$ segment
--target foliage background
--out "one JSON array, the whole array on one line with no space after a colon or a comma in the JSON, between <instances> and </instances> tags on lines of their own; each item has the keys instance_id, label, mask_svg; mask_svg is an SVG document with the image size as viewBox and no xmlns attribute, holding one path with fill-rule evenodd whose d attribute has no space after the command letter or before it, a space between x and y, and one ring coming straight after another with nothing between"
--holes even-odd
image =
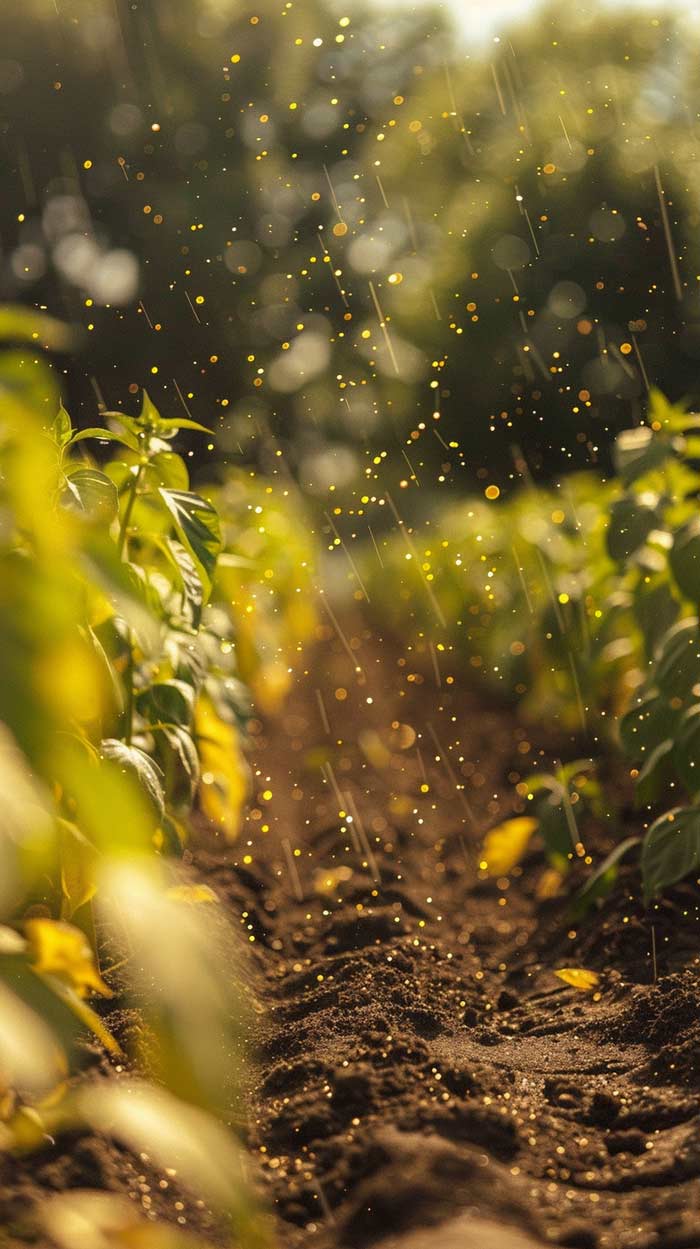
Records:
<instances>
[{"instance_id":1,"label":"foliage background","mask_svg":"<svg viewBox=\"0 0 700 1249\"><path fill-rule=\"evenodd\" d=\"M312 492L359 484L372 456L384 451L383 476L423 486L412 505L420 511L433 487L463 489L495 475L503 487L524 469L545 477L606 458L610 431L637 422L649 380L674 398L696 396L700 337L697 237L697 33L678 11L546 8L481 54L458 41L443 12L314 1L290 5L110 0L6 0L0 19L3 166L1 296L44 305L82 327L82 344L69 370L75 416L86 420L101 398L110 409L146 381L162 410L218 424L217 449L197 453L279 469L281 461Z\"/></svg>"}]
</instances>

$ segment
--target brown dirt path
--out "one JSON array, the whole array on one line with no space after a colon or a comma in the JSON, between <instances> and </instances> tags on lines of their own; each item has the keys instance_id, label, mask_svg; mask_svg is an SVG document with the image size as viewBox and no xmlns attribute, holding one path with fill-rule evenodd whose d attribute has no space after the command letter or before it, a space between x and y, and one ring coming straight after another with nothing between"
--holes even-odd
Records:
<instances>
[{"instance_id":1,"label":"brown dirt path","mask_svg":"<svg viewBox=\"0 0 700 1249\"><path fill-rule=\"evenodd\" d=\"M254 725L255 798L241 842L229 849L204 835L192 869L213 886L249 945L258 1006L252 1040L258 1056L250 1142L283 1249L540 1249L552 1244L577 1249L700 1249L700 946L697 884L680 885L647 916L636 899L637 879L630 865L606 907L579 925L568 919L563 900L535 900L544 864L534 852L509 882L480 879L478 841L485 828L515 811L517 781L549 757L530 729L452 676L446 656L418 643L402 652L359 616L346 624L343 643L328 629L300 664L289 705L275 721ZM51 1246L50 1237L36 1230L36 1216L52 1193L86 1185L128 1196L147 1218L180 1224L222 1244L220 1230L202 1202L112 1142L85 1132L25 1159L0 1158L0 1246ZM578 993L552 975L564 965L590 967L602 975L598 994ZM560 738L554 725L546 733L554 753L572 757L581 751ZM652 983L651 922L656 936L658 983ZM91 1061L111 1070L99 1048L90 1043Z\"/></svg>"},{"instance_id":2,"label":"brown dirt path","mask_svg":"<svg viewBox=\"0 0 700 1249\"><path fill-rule=\"evenodd\" d=\"M535 854L512 882L479 880L476 849L481 831L513 812L514 785L539 756L528 729L454 682L444 656L389 645L359 617L349 624L344 645L328 629L297 675L293 697L279 722L255 726L256 799L242 845L233 852L201 851L197 867L237 914L252 947L263 1005L258 1019L259 1085L253 1135L283 1246L415 1249L528 1249L554 1243L577 1249L689 1249L700 1244L700 1025L698 1021L698 913L695 887L682 886L655 913L659 981L653 985L649 923L621 886L602 912L573 928L560 902L536 903L532 898L543 866ZM553 977L554 967L583 965L603 973L599 994L582 994Z\"/></svg>"}]
</instances>

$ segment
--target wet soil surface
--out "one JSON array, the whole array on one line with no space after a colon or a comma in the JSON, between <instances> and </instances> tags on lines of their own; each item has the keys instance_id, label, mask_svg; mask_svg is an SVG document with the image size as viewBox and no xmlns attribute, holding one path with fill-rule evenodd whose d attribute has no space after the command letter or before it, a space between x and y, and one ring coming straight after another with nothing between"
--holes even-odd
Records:
<instances>
[{"instance_id":1,"label":"wet soil surface","mask_svg":"<svg viewBox=\"0 0 700 1249\"><path fill-rule=\"evenodd\" d=\"M554 1244L577 1249L700 1249L700 946L696 884L685 884L645 914L632 864L602 909L575 923L562 897L542 898L545 864L536 848L510 879L490 880L479 869L479 843L485 829L519 811L518 781L556 757L577 758L582 749L551 725L535 730L454 675L446 654L420 644L402 650L359 617L345 624L342 640L330 626L299 666L290 700L281 715L253 725L254 800L242 838L233 848L205 836L194 856L193 871L215 890L249 949L250 975L257 998L252 1040L256 1061L250 1144L265 1201L275 1213L280 1249L437 1249L535 1249ZM52 1192L89 1186L127 1195L149 1218L176 1222L222 1244L204 1204L110 1141L84 1134L22 1161L0 1162L0 1245L50 1244L30 1231L37 1211ZM579 992L554 976L554 969L575 966L599 972L597 991ZM621 837L641 829L636 817L612 831ZM580 830L594 849L601 829Z\"/></svg>"},{"instance_id":2,"label":"wet soil surface","mask_svg":"<svg viewBox=\"0 0 700 1249\"><path fill-rule=\"evenodd\" d=\"M120 1203L122 1231L108 1242L98 1231L76 1230L75 1249L107 1249L144 1243L133 1225L127 1232L124 1214L141 1224L172 1224L184 1232L195 1231L214 1248L228 1244L219 1221L199 1196L182 1187L174 1170L158 1168L146 1153L137 1155L117 1141L83 1127L48 1140L45 1147L18 1157L0 1153L0 1249L56 1249L65 1245L65 1239L54 1239L55 1223L54 1199L76 1190L110 1194ZM76 1078L118 1079L132 1075L126 1063L115 1063L96 1042L86 1038L82 1047L82 1074ZM111 1029L125 1047L142 1028L138 1010L116 1008L106 1016Z\"/></svg>"},{"instance_id":3,"label":"wet soil surface","mask_svg":"<svg viewBox=\"0 0 700 1249\"><path fill-rule=\"evenodd\" d=\"M545 865L536 850L510 880L488 880L478 867L482 831L519 810L516 783L548 758L534 731L455 680L446 657L428 647L400 651L356 619L340 641L329 627L297 678L292 699L278 722L254 725L255 804L236 852L200 851L197 869L236 914L252 951L261 1003L256 1040L259 1074L251 1143L260 1163L282 1246L425 1249L430 1245L511 1249L557 1244L576 1249L689 1249L700 1244L700 966L696 885L685 885L645 915L632 866L602 910L575 924L561 898L538 900ZM596 992L580 992L553 976L554 969L573 965L601 973ZM566 758L576 757L576 743L566 744L551 725L548 736Z\"/></svg>"}]
</instances>

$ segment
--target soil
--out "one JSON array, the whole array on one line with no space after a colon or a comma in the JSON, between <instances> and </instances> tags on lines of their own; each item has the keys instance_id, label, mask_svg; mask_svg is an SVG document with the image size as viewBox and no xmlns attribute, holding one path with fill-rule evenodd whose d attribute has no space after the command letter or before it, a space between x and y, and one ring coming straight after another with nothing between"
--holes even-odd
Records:
<instances>
[{"instance_id":1,"label":"soil","mask_svg":"<svg viewBox=\"0 0 700 1249\"><path fill-rule=\"evenodd\" d=\"M172 1223L184 1231L196 1231L213 1246L225 1245L220 1223L202 1200L182 1187L170 1172L156 1168L146 1154L135 1155L118 1142L85 1129L59 1135L52 1145L19 1158L0 1153L0 1249L19 1249L29 1245L36 1249L57 1249L50 1234L53 1218L49 1201L70 1190L90 1190L112 1194L132 1208L135 1221ZM86 1038L83 1048L84 1063L80 1077L118 1079L131 1073L121 1064L115 1064L98 1044ZM141 1027L135 1010L116 1009L107 1016L110 1028L122 1043L127 1043L130 1031ZM106 1242L97 1235L94 1246L82 1239L75 1249L107 1249Z\"/></svg>"},{"instance_id":2,"label":"soil","mask_svg":"<svg viewBox=\"0 0 700 1249\"><path fill-rule=\"evenodd\" d=\"M614 894L601 909L576 924L563 898L538 899L545 863L535 850L512 880L489 880L479 870L478 842L486 828L520 810L516 782L556 754L577 758L582 744L519 723L512 711L465 687L442 654L419 646L402 651L359 618L338 638L329 628L296 680L293 696L280 720L257 728L253 752L258 800L236 854L200 854L199 867L218 894L239 911L260 976L259 1078L252 1134L283 1246L418 1249L563 1245L575 1249L689 1249L700 1244L700 969L697 888L685 884L645 915L633 864L625 868ZM577 991L554 976L554 969L573 966L601 973L596 992ZM638 816L614 833L641 831Z\"/></svg>"},{"instance_id":3,"label":"soil","mask_svg":"<svg viewBox=\"0 0 700 1249\"><path fill-rule=\"evenodd\" d=\"M697 888L683 884L645 914L632 864L599 910L576 923L564 897L541 899L544 863L536 848L509 880L490 880L480 871L478 845L485 829L520 810L517 781L557 755L574 759L582 748L550 726L539 732L454 674L445 654L417 644L402 650L359 616L345 624L342 639L325 627L296 674L292 696L280 716L253 726L254 802L241 840L232 848L203 835L193 865L241 926L258 1001L252 1042L257 1058L249 1141L282 1249L535 1249L554 1244L580 1249L700 1249L700 965ZM109 1142L85 1136L30 1163L3 1163L0 1217L12 1231L1 1244L27 1243L22 1220L47 1190L86 1185L124 1192L151 1214L213 1236L213 1222L201 1203L163 1190L157 1175ZM577 991L553 975L561 967L585 967L601 974L596 991ZM639 816L618 832L640 831Z\"/></svg>"}]
</instances>

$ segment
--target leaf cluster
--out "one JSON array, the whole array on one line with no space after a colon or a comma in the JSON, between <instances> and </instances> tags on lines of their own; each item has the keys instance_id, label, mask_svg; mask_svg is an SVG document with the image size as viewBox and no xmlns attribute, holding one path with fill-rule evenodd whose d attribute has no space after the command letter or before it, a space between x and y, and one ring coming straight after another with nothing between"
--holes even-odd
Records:
<instances>
[{"instance_id":1,"label":"leaf cluster","mask_svg":"<svg viewBox=\"0 0 700 1249\"><path fill-rule=\"evenodd\" d=\"M250 699L237 664L240 601L231 597L231 569L243 561L249 594L264 581L258 561L241 556L232 514L222 520L210 494L192 490L186 462L172 445L180 429L208 432L191 420L162 417L145 391L140 414L104 413L104 425L77 430L59 400L54 374L34 345L55 332L51 322L13 318L8 309L2 323L18 346L0 356L0 771L5 799L0 820L0 1148L18 1151L41 1146L60 1129L84 1123L102 1131L107 1120L130 1148L183 1155L182 1172L196 1183L211 1165L205 1141L216 1142L217 1156L237 1159L237 1146L217 1119L229 1120L236 1104L238 1077L230 1053L238 1048L245 997L232 976L232 938L212 890L190 884L178 866L195 806L229 839L237 834L249 784L244 749ZM122 1059L122 1042L98 1003L117 994L138 1004L149 1044L148 1067L161 1085L83 1091L69 1081L80 1060L79 1036L88 1027L114 1057ZM263 1243L238 1163L221 1168L209 1198L237 1225L242 1244ZM314 623L307 613L288 642L275 632L278 660ZM286 611L291 588L283 579L276 601ZM255 677L263 661L252 652L246 671Z\"/></svg>"}]
</instances>

